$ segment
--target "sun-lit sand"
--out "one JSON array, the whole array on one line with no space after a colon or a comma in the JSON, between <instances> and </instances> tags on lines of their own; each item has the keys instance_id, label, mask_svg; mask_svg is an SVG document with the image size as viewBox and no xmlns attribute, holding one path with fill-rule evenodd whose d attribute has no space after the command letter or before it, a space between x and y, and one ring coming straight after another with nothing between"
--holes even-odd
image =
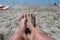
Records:
<instances>
[{"instance_id":1,"label":"sun-lit sand","mask_svg":"<svg viewBox=\"0 0 60 40\"><path fill-rule=\"evenodd\" d=\"M60 7L56 6L13 6L8 9L6 10L0 10L0 40L9 40L9 39L13 33L17 31L18 29L18 25L19 27L18 22L18 17L23 14L26 13L31 13L35 15L36 17L36 28L39 29L40 29L46 32L48 36L55 38L56 40L60 40Z\"/></svg>"}]
</instances>

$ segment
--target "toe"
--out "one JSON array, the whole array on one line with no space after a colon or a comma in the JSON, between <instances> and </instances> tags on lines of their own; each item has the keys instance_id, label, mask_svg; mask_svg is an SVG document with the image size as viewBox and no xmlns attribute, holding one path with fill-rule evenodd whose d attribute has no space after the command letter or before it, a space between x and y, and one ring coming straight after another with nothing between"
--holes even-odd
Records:
<instances>
[{"instance_id":1,"label":"toe","mask_svg":"<svg viewBox=\"0 0 60 40\"><path fill-rule=\"evenodd\" d=\"M29 18L36 19L34 18L36 17L31 14L26 15L29 17L27 18Z\"/></svg>"},{"instance_id":2,"label":"toe","mask_svg":"<svg viewBox=\"0 0 60 40\"><path fill-rule=\"evenodd\" d=\"M24 15L23 15L19 17L19 21L24 18Z\"/></svg>"},{"instance_id":3,"label":"toe","mask_svg":"<svg viewBox=\"0 0 60 40\"><path fill-rule=\"evenodd\" d=\"M32 15L33 14L30 14L30 19Z\"/></svg>"},{"instance_id":4,"label":"toe","mask_svg":"<svg viewBox=\"0 0 60 40\"><path fill-rule=\"evenodd\" d=\"M27 18L27 14L24 14L24 21L26 24Z\"/></svg>"},{"instance_id":5,"label":"toe","mask_svg":"<svg viewBox=\"0 0 60 40\"><path fill-rule=\"evenodd\" d=\"M30 14L32 19L35 19L35 16L32 14Z\"/></svg>"},{"instance_id":6,"label":"toe","mask_svg":"<svg viewBox=\"0 0 60 40\"><path fill-rule=\"evenodd\" d=\"M28 18L30 17L30 14L27 14Z\"/></svg>"},{"instance_id":7,"label":"toe","mask_svg":"<svg viewBox=\"0 0 60 40\"><path fill-rule=\"evenodd\" d=\"M24 14L24 18L27 18L27 14Z\"/></svg>"}]
</instances>

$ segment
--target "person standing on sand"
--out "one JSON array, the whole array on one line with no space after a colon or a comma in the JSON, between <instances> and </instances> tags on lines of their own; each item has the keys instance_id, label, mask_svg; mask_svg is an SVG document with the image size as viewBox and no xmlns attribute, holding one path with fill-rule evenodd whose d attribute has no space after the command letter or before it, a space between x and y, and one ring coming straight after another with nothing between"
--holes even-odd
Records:
<instances>
[{"instance_id":1,"label":"person standing on sand","mask_svg":"<svg viewBox=\"0 0 60 40\"><path fill-rule=\"evenodd\" d=\"M19 26L20 24L19 29L15 34L13 34L10 39L11 40L55 40L52 38L47 36L46 33L41 30L37 30L34 25L34 22L33 21L35 20L35 16L34 16L31 14L26 14L22 15L19 19ZM30 31L31 32L29 36L31 37L28 37L26 33L27 26L27 22L28 22L28 26L30 27L28 27ZM22 27L20 27L20 26L21 26Z\"/></svg>"}]
</instances>

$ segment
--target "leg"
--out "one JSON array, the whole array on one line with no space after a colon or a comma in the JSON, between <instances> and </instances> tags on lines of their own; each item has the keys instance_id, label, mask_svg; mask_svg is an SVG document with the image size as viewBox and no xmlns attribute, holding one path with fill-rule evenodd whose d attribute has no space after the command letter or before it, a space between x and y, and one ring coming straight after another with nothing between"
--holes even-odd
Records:
<instances>
[{"instance_id":1,"label":"leg","mask_svg":"<svg viewBox=\"0 0 60 40\"><path fill-rule=\"evenodd\" d=\"M51 38L46 35L45 32L41 31L42 30L38 31L39 30L35 29L33 22L33 20L34 20L32 16L31 15L33 14L28 15L29 18L28 19L29 24L29 28L31 31L30 40L55 40Z\"/></svg>"},{"instance_id":2,"label":"leg","mask_svg":"<svg viewBox=\"0 0 60 40\"><path fill-rule=\"evenodd\" d=\"M19 20L19 24L21 27L20 26L18 32L17 32L13 35L12 36L10 39L11 40L29 40L29 39L25 33L26 25L26 15L22 15Z\"/></svg>"}]
</instances>

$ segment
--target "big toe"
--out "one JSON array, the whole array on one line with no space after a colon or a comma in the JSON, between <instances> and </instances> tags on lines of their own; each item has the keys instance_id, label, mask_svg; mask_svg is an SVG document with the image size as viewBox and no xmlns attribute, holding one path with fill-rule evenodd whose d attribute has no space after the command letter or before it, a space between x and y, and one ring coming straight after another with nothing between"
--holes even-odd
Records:
<instances>
[{"instance_id":1,"label":"big toe","mask_svg":"<svg viewBox=\"0 0 60 40\"><path fill-rule=\"evenodd\" d=\"M27 18L27 14L24 14L24 18Z\"/></svg>"},{"instance_id":2,"label":"big toe","mask_svg":"<svg viewBox=\"0 0 60 40\"><path fill-rule=\"evenodd\" d=\"M22 18L23 20L24 16L25 15L23 15L19 17L19 21L21 21Z\"/></svg>"}]
</instances>

